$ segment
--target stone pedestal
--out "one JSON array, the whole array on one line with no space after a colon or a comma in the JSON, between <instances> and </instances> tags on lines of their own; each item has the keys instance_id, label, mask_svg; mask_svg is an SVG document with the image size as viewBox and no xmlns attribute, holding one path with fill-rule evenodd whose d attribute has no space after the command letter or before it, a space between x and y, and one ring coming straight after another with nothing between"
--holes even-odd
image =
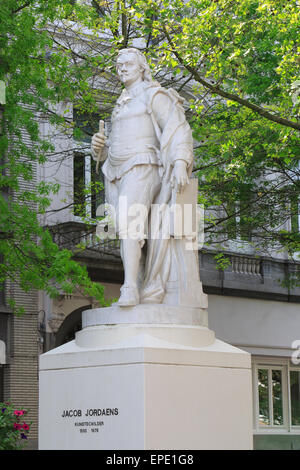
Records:
<instances>
[{"instance_id":1,"label":"stone pedestal","mask_svg":"<svg viewBox=\"0 0 300 470\"><path fill-rule=\"evenodd\" d=\"M252 449L252 396L250 355L215 338L214 333L205 326L207 312L194 309L180 313L177 307L170 307L166 310L148 305L140 305L132 308L113 307L102 309L89 310L83 313L83 327L74 340L41 356L40 363L39 449L116 449L120 450L141 449Z\"/></svg>"}]
</instances>

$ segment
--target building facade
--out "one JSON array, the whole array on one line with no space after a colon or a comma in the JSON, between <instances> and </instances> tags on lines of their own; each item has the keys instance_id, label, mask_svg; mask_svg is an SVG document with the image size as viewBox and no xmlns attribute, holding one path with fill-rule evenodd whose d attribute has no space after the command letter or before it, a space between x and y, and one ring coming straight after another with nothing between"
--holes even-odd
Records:
<instances>
[{"instance_id":1,"label":"building facade","mask_svg":"<svg viewBox=\"0 0 300 470\"><path fill-rule=\"evenodd\" d=\"M298 267L282 257L255 256L249 243L233 240L227 251L229 265L224 270L218 269L215 259L216 250L208 246L199 250L199 270L204 292L208 294L209 327L214 330L217 338L251 353L253 368L253 436L255 449L300 449L300 352L300 288L291 289L282 285L286 277ZM37 448L38 414L38 358L40 354L72 340L75 334L81 327L81 312L92 307L92 301L79 295L62 295L56 299L51 299L43 292L32 292L25 294L13 283L7 281L0 295L0 400L11 400L15 405L29 409L29 419L33 422L31 430L29 448ZM74 202L82 190L82 184L87 187L93 177L93 165L88 145L80 145L80 153L75 141L58 134L45 120L41 125L41 132L46 137L52 136L56 149L45 166L36 167L35 180L51 180L60 184L60 191L54 196L51 207L41 222L50 229L58 245L73 250L75 259L87 266L91 279L104 285L106 299L117 299L123 280L123 272L117 240L99 241L95 235L95 225L87 229L85 218L74 206ZM7 294L25 308L27 314L20 317L12 315L6 303ZM91 216L95 206L92 199L85 209ZM78 251L78 245L84 243L85 249Z\"/></svg>"}]
</instances>

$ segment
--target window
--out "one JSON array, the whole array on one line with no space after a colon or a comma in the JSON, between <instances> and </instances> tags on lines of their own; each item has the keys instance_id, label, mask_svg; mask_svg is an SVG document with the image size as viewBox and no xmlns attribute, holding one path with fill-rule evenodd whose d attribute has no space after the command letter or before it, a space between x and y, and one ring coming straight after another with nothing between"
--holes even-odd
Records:
<instances>
[{"instance_id":1,"label":"window","mask_svg":"<svg viewBox=\"0 0 300 470\"><path fill-rule=\"evenodd\" d=\"M101 166L99 165L99 171L100 172L96 173L96 166L97 164L95 160L91 159L91 217L96 219L96 212L99 205L105 203L104 184L104 178L103 174L101 170Z\"/></svg>"},{"instance_id":2,"label":"window","mask_svg":"<svg viewBox=\"0 0 300 470\"><path fill-rule=\"evenodd\" d=\"M300 426L300 370L292 369L290 371L290 387L291 409L291 425L294 426Z\"/></svg>"},{"instance_id":3,"label":"window","mask_svg":"<svg viewBox=\"0 0 300 470\"><path fill-rule=\"evenodd\" d=\"M75 153L73 167L74 215L81 218L96 218L96 210L99 205L105 202L104 191L104 179L100 168L98 175L96 172L96 163L90 155L85 155L81 153Z\"/></svg>"},{"instance_id":4,"label":"window","mask_svg":"<svg viewBox=\"0 0 300 470\"><path fill-rule=\"evenodd\" d=\"M0 155L0 177L2 176L6 176L7 172L7 165L3 156L1 157ZM6 185L5 187L1 181L1 177L0 179L1 185L0 184L1 190L1 194L6 201L8 200L9 190L9 189Z\"/></svg>"},{"instance_id":5,"label":"window","mask_svg":"<svg viewBox=\"0 0 300 470\"><path fill-rule=\"evenodd\" d=\"M96 218L96 211L98 206L105 202L104 193L104 179L100 168L98 175L96 172L96 163L91 157L89 151L91 139L94 134L98 132L100 115L93 113L84 113L74 107L73 112L74 128L73 137L78 146L78 151L74 153L73 172L74 215L83 219L90 218Z\"/></svg>"},{"instance_id":6,"label":"window","mask_svg":"<svg viewBox=\"0 0 300 470\"><path fill-rule=\"evenodd\" d=\"M73 109L73 122L74 120L73 136L74 140L81 143L86 143L90 144L92 136L98 131L99 127L99 122L100 116L96 113L88 113L82 112L75 107Z\"/></svg>"},{"instance_id":7,"label":"window","mask_svg":"<svg viewBox=\"0 0 300 470\"><path fill-rule=\"evenodd\" d=\"M0 305L5 305L5 290L4 292L5 285L4 283L0 283Z\"/></svg>"},{"instance_id":8,"label":"window","mask_svg":"<svg viewBox=\"0 0 300 470\"><path fill-rule=\"evenodd\" d=\"M291 231L294 233L298 233L300 228L300 223L299 204L298 198L297 196L293 196L295 197L291 198L290 207L290 213L291 227Z\"/></svg>"},{"instance_id":9,"label":"window","mask_svg":"<svg viewBox=\"0 0 300 470\"><path fill-rule=\"evenodd\" d=\"M251 241L251 223L246 211L244 211L241 205L240 201L236 201L227 204L225 210L226 214L228 218L227 223L227 230L228 238L232 240Z\"/></svg>"},{"instance_id":10,"label":"window","mask_svg":"<svg viewBox=\"0 0 300 470\"><path fill-rule=\"evenodd\" d=\"M254 429L258 432L300 432L300 367L296 367L291 364L288 359L284 359L277 363L270 363L270 359L263 362L255 361L253 370L254 378L253 382L254 386Z\"/></svg>"},{"instance_id":11,"label":"window","mask_svg":"<svg viewBox=\"0 0 300 470\"><path fill-rule=\"evenodd\" d=\"M74 202L74 215L81 217L84 217L86 212L85 203L85 188L86 184L85 165L86 167L85 156L82 154L75 154L73 164L73 180Z\"/></svg>"},{"instance_id":12,"label":"window","mask_svg":"<svg viewBox=\"0 0 300 470\"><path fill-rule=\"evenodd\" d=\"M259 416L259 427L270 426L284 426L283 407L283 372L281 368L263 367L258 367L257 373L258 383L258 394Z\"/></svg>"},{"instance_id":13,"label":"window","mask_svg":"<svg viewBox=\"0 0 300 470\"><path fill-rule=\"evenodd\" d=\"M231 239L237 239L238 237L238 220L235 214L238 208L237 209L237 204L234 202L230 203L228 203L225 210L228 218L227 227L228 238Z\"/></svg>"}]
</instances>

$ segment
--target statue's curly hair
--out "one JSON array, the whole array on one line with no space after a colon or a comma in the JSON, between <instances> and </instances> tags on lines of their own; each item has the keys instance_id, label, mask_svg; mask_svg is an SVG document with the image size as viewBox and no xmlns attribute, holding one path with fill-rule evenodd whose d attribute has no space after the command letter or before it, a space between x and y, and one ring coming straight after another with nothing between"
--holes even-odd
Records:
<instances>
[{"instance_id":1,"label":"statue's curly hair","mask_svg":"<svg viewBox=\"0 0 300 470\"><path fill-rule=\"evenodd\" d=\"M127 53L133 53L137 56L139 64L143 69L143 80L148 82L152 82L153 80L151 73L150 68L144 55L141 51L135 48L124 48L119 51L117 58L121 56L122 54Z\"/></svg>"}]
</instances>

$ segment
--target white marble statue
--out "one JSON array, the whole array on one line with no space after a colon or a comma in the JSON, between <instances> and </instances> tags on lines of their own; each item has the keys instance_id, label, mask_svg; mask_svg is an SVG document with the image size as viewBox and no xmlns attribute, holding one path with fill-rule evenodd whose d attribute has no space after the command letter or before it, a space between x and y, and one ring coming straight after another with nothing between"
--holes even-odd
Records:
<instances>
[{"instance_id":1,"label":"white marble statue","mask_svg":"<svg viewBox=\"0 0 300 470\"><path fill-rule=\"evenodd\" d=\"M143 54L135 48L122 49L117 58L117 72L119 78L125 87L118 100L111 116L111 131L107 140L102 126L92 139L92 153L94 160L106 160L102 167L105 178L106 201L115 208L117 221L125 218L127 223L117 225L118 234L121 241L121 255L124 267L124 283L118 303L119 307L128 307L143 303L181 305L200 307L201 302L199 295L202 290L198 272L198 253L194 251L186 252L183 246L183 240L159 236L162 229L161 224L156 224L156 228L150 227L150 221L154 214L153 203L162 207L170 206L174 193L183 192L189 182L193 163L193 149L192 132L186 120L182 104L183 100L174 89L165 89L152 79L149 67ZM144 209L143 218L144 226L138 237L129 230L134 225L136 214L129 209L136 203L142 204ZM120 200L123 196L127 198L127 212L120 208Z\"/></svg>"}]
</instances>

